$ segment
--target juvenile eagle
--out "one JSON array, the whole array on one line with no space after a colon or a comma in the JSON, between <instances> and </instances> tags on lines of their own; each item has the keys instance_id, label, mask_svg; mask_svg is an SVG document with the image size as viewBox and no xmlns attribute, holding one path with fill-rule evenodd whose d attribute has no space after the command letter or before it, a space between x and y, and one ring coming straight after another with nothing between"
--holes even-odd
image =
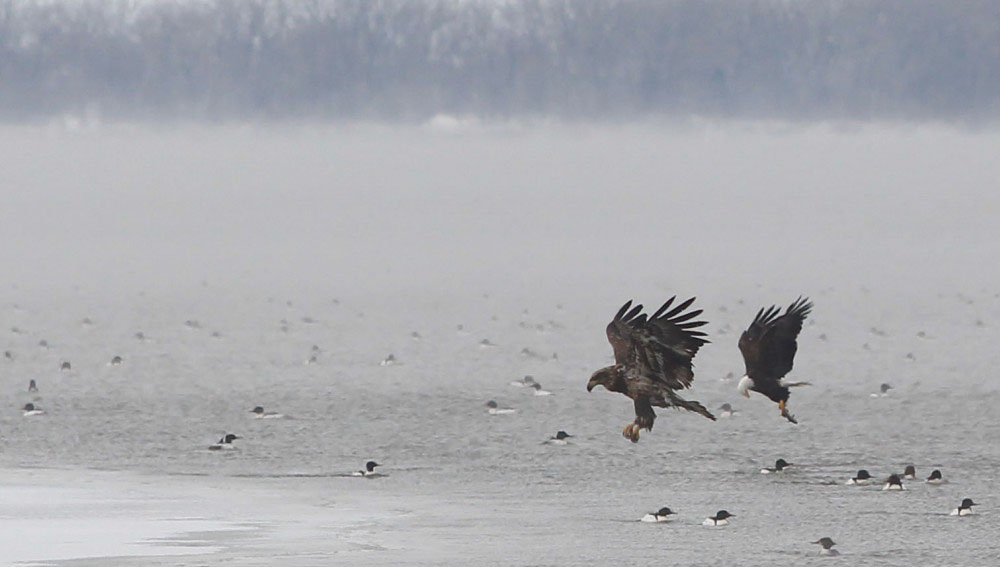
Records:
<instances>
[{"instance_id":1,"label":"juvenile eagle","mask_svg":"<svg viewBox=\"0 0 1000 567\"><path fill-rule=\"evenodd\" d=\"M781 379L793 369L793 360L797 350L796 338L802 329L803 323L813 306L809 299L800 297L788 307L783 315L778 316L780 309L775 306L760 309L751 325L742 334L738 343L745 362L746 373L739 382L738 389L748 399L750 390L761 393L777 403L782 416L792 423L797 423L795 417L788 412L787 405L790 387L808 385L808 382L786 382Z\"/></svg>"},{"instance_id":2,"label":"juvenile eagle","mask_svg":"<svg viewBox=\"0 0 1000 567\"><path fill-rule=\"evenodd\" d=\"M607 328L607 336L614 350L615 365L603 368L593 374L587 385L588 392L600 385L613 392L619 392L634 400L636 419L625 427L623 435L634 443L638 441L641 429L651 430L656 416L652 407L677 407L697 412L714 421L715 417L699 403L682 399L673 391L689 388L693 379L692 360L700 347L707 342L704 333L695 329L704 325L706 321L690 321L703 312L699 310L684 312L693 302L693 297L668 311L676 296L669 299L652 315L641 314L643 305L632 306L631 300L621 307Z\"/></svg>"}]
</instances>

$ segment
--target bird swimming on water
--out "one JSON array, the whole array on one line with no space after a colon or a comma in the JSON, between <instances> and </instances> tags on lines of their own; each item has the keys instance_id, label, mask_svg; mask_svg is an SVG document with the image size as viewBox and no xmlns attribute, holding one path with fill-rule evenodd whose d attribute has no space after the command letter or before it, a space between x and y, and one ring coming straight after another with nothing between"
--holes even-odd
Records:
<instances>
[{"instance_id":1,"label":"bird swimming on water","mask_svg":"<svg viewBox=\"0 0 1000 567\"><path fill-rule=\"evenodd\" d=\"M728 518L734 517L736 516L725 510L720 510L715 515L710 517L703 521L702 525L709 526L724 526L729 524Z\"/></svg>"},{"instance_id":2,"label":"bird swimming on water","mask_svg":"<svg viewBox=\"0 0 1000 567\"><path fill-rule=\"evenodd\" d=\"M42 409L37 407L32 403L26 403L22 409L24 417L29 417L41 415L45 413Z\"/></svg>"},{"instance_id":3,"label":"bird swimming on water","mask_svg":"<svg viewBox=\"0 0 1000 567\"><path fill-rule=\"evenodd\" d=\"M682 399L675 391L689 388L694 378L692 360L702 345L708 342L705 333L695 329L706 324L706 321L693 321L703 310L685 311L696 299L690 298L668 311L677 296L673 296L651 315L641 314L643 305L632 306L631 300L623 305L606 328L606 334L614 352L615 364L596 371L591 377L587 385L588 392L598 385L612 392L621 393L634 400L635 420L624 428L623 435L634 443L638 441L641 428L651 432L656 416L653 407L675 407L698 413L715 422L715 418L700 402Z\"/></svg>"},{"instance_id":4,"label":"bird swimming on water","mask_svg":"<svg viewBox=\"0 0 1000 567\"><path fill-rule=\"evenodd\" d=\"M774 468L764 468L760 470L760 474L768 474L784 472L785 468L792 466L792 464L787 462L782 458L776 460Z\"/></svg>"},{"instance_id":5,"label":"bird swimming on water","mask_svg":"<svg viewBox=\"0 0 1000 567\"><path fill-rule=\"evenodd\" d=\"M677 515L668 507L663 507L656 512L648 513L643 516L640 520L641 522L654 523L660 523L669 521L671 515Z\"/></svg>"},{"instance_id":6,"label":"bird swimming on water","mask_svg":"<svg viewBox=\"0 0 1000 567\"><path fill-rule=\"evenodd\" d=\"M857 473L855 477L848 480L846 484L851 485L867 485L872 482L872 478L869 472L864 469L860 469Z\"/></svg>"},{"instance_id":7,"label":"bird swimming on water","mask_svg":"<svg viewBox=\"0 0 1000 567\"><path fill-rule=\"evenodd\" d=\"M898 491L905 490L901 479L898 474L891 474L888 478L882 490L885 491Z\"/></svg>"},{"instance_id":8,"label":"bird swimming on water","mask_svg":"<svg viewBox=\"0 0 1000 567\"><path fill-rule=\"evenodd\" d=\"M30 379L28 388L28 392L38 392L38 388L35 379Z\"/></svg>"},{"instance_id":9,"label":"bird swimming on water","mask_svg":"<svg viewBox=\"0 0 1000 567\"><path fill-rule=\"evenodd\" d=\"M250 412L254 414L254 419L279 419L284 417L284 415L276 412L265 412L263 406L255 406Z\"/></svg>"},{"instance_id":10,"label":"bird swimming on water","mask_svg":"<svg viewBox=\"0 0 1000 567\"><path fill-rule=\"evenodd\" d=\"M889 391L894 388L890 384L886 383L882 383L880 386L880 391L877 393L873 393L869 396L873 398L886 397Z\"/></svg>"},{"instance_id":11,"label":"bird swimming on water","mask_svg":"<svg viewBox=\"0 0 1000 567\"><path fill-rule=\"evenodd\" d=\"M729 418L737 414L738 412L732 408L731 404L725 403L719 407L719 411L718 418Z\"/></svg>"},{"instance_id":12,"label":"bird swimming on water","mask_svg":"<svg viewBox=\"0 0 1000 567\"><path fill-rule=\"evenodd\" d=\"M914 465L907 465L904 470L903 478L908 480L912 480L916 479L916 473Z\"/></svg>"},{"instance_id":13,"label":"bird swimming on water","mask_svg":"<svg viewBox=\"0 0 1000 567\"><path fill-rule=\"evenodd\" d=\"M972 507L976 505L971 498L964 498L959 507L953 510L949 515L956 516L965 516L974 514Z\"/></svg>"},{"instance_id":14,"label":"bird swimming on water","mask_svg":"<svg viewBox=\"0 0 1000 567\"><path fill-rule=\"evenodd\" d=\"M486 406L490 415L501 415L512 414L516 412L516 410L512 408L501 408L495 400L489 400L486 404Z\"/></svg>"},{"instance_id":15,"label":"bird swimming on water","mask_svg":"<svg viewBox=\"0 0 1000 567\"><path fill-rule=\"evenodd\" d=\"M366 477L375 476L379 474L375 472L375 467L381 466L380 464L374 461L368 461L365 466L365 469L356 472L351 476L359 476Z\"/></svg>"},{"instance_id":16,"label":"bird swimming on water","mask_svg":"<svg viewBox=\"0 0 1000 567\"><path fill-rule=\"evenodd\" d=\"M787 307L784 314L778 315L780 310L775 306L760 309L752 323L741 335L738 345L743 356L747 372L738 383L738 389L743 396L749 398L749 390L759 392L778 404L780 414L792 423L797 423L796 418L786 409L791 387L809 385L809 382L786 382L782 379L793 369L793 361L798 348L796 340L813 305L807 298L800 297Z\"/></svg>"},{"instance_id":17,"label":"bird swimming on water","mask_svg":"<svg viewBox=\"0 0 1000 567\"><path fill-rule=\"evenodd\" d=\"M836 544L830 537L824 537L820 539L811 543L821 545L820 555L829 556L838 556L839 552L833 548Z\"/></svg>"},{"instance_id":18,"label":"bird swimming on water","mask_svg":"<svg viewBox=\"0 0 1000 567\"><path fill-rule=\"evenodd\" d=\"M241 439L240 437L234 434L229 433L225 435L215 444L209 446L208 449L211 450L235 450L236 446L232 442L237 439Z\"/></svg>"},{"instance_id":19,"label":"bird swimming on water","mask_svg":"<svg viewBox=\"0 0 1000 567\"><path fill-rule=\"evenodd\" d=\"M568 439L574 437L565 431L561 430L556 433L557 434L546 441L546 443L558 445L565 445L569 444Z\"/></svg>"},{"instance_id":20,"label":"bird swimming on water","mask_svg":"<svg viewBox=\"0 0 1000 567\"><path fill-rule=\"evenodd\" d=\"M928 477L925 482L932 485L939 485L944 483L945 481L940 470L934 469Z\"/></svg>"}]
</instances>

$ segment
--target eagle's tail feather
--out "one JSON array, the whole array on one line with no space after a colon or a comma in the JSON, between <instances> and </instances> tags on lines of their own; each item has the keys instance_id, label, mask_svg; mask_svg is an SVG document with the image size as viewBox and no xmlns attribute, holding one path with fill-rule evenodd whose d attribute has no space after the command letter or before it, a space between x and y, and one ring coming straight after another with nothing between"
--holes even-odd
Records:
<instances>
[{"instance_id":1,"label":"eagle's tail feather","mask_svg":"<svg viewBox=\"0 0 1000 567\"><path fill-rule=\"evenodd\" d=\"M670 395L670 402L676 407L685 409L694 412L699 413L712 421L716 421L716 417L703 406L703 405L696 401L689 401L675 395Z\"/></svg>"}]
</instances>

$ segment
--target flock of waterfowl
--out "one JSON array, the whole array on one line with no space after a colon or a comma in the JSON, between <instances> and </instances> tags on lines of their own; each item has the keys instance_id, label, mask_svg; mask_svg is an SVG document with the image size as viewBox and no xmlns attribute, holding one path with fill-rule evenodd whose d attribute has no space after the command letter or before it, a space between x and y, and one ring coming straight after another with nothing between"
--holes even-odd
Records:
<instances>
[{"instance_id":1,"label":"flock of waterfowl","mask_svg":"<svg viewBox=\"0 0 1000 567\"><path fill-rule=\"evenodd\" d=\"M625 302L607 326L606 333L614 352L614 364L594 372L586 385L588 392L599 386L633 399L636 418L623 429L623 436L634 443L638 442L641 430L652 431L656 416L653 407L685 409L713 420L731 417L737 413L729 403L721 404L717 417L698 402L682 398L677 392L691 387L694 379L693 360L698 351L709 342L706 334L698 329L707 323L696 319L703 311L690 309L695 298L674 304L675 298L671 298L652 314L643 313L643 306ZM799 422L787 409L791 387L807 386L809 382L792 382L784 379L792 370L797 347L797 338L814 305L806 298L800 297L782 311L775 306L760 309L737 343L747 370L738 383L738 392L748 398L753 390L777 403L780 415L793 425ZM901 474L893 473L885 477L883 491L904 490L903 480L916 480L916 469L910 464ZM640 522L665 524L678 514L667 506L641 516ZM510 382L510 386L531 389L536 396L552 395L533 376ZM227 433L218 441L207 448L212 451L234 450L239 435ZM726 510L720 510L702 522L706 526L726 526L735 515ZM872 485L876 480L867 469L861 469L845 484L859 486ZM761 469L761 474L782 474L795 465L779 457L774 466ZM490 399L485 405L490 415L507 415L517 411ZM965 497L950 515L965 516L972 514L976 502ZM823 537L811 543L821 546L823 555L839 555L831 537ZM286 416L257 406L249 411L257 419L278 419ZM543 443L566 446L574 436L561 430ZM381 476L375 469L380 463L368 461L364 468L351 475L371 478ZM30 401L21 408L25 417L44 415L44 410ZM940 470L933 470L924 483L938 486L946 482ZM884 382L872 397L885 397L893 387ZM379 363L385 366L402 364L392 353ZM320 348L314 345L306 364L316 364ZM522 355L544 359L550 358L525 348ZM120 366L125 360L116 354L108 366ZM70 361L63 361L59 366L64 373L73 370ZM27 392L38 393L37 381L31 378ZM198 321L189 320L184 323L188 328L200 328ZM482 348L493 348L494 344L485 339L479 343ZM5 358L13 361L13 353L5 351ZM420 334L414 331L411 337L420 341ZM146 339L141 332L134 335L141 340ZM48 344L43 340L40 345L47 348Z\"/></svg>"}]
</instances>

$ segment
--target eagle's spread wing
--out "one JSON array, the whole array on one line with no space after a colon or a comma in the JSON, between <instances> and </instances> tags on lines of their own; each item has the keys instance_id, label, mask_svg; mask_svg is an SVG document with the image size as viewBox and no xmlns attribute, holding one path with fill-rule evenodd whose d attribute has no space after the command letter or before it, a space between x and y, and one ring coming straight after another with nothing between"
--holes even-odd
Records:
<instances>
[{"instance_id":1,"label":"eagle's spread wing","mask_svg":"<svg viewBox=\"0 0 1000 567\"><path fill-rule=\"evenodd\" d=\"M676 296L671 298L649 317L642 312L642 305L632 306L631 300L621 308L607 328L607 335L615 353L615 363L626 366L626 375L650 381L651 386L665 387L676 390L690 387L693 377L692 360L700 347L707 342L705 333L695 330L707 323L703 321L691 321L703 312L699 310L684 312L693 302L694 298L689 299L670 309ZM655 392L647 393L656 396Z\"/></svg>"},{"instance_id":2,"label":"eagle's spread wing","mask_svg":"<svg viewBox=\"0 0 1000 567\"><path fill-rule=\"evenodd\" d=\"M774 306L760 310L747 330L740 336L739 347L745 362L747 375L756 380L778 380L792 370L794 357L797 351L797 337L801 330L804 321L811 311L812 303L806 298L800 297L788 307L783 315L777 316L780 310Z\"/></svg>"}]
</instances>

